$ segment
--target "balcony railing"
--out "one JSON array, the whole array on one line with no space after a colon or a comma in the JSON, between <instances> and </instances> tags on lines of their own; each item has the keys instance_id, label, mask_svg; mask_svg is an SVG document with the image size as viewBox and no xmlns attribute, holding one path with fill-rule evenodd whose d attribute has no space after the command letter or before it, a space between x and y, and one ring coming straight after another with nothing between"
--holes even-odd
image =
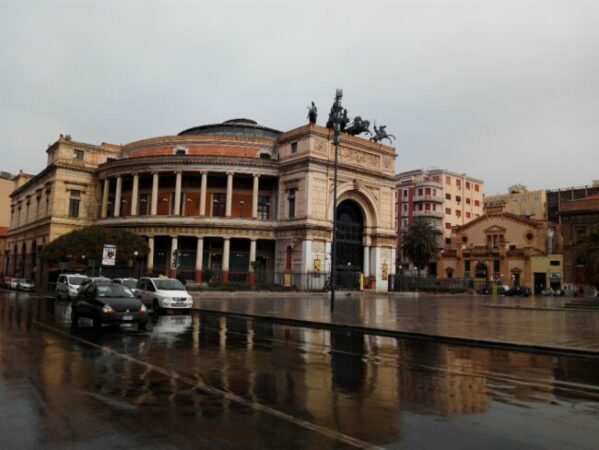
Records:
<instances>
[{"instance_id":1,"label":"balcony railing","mask_svg":"<svg viewBox=\"0 0 599 450\"><path fill-rule=\"evenodd\" d=\"M444 215L442 211L438 211L424 210L421 211L417 210L413 213L415 217L432 217L442 219Z\"/></svg>"},{"instance_id":2,"label":"balcony railing","mask_svg":"<svg viewBox=\"0 0 599 450\"><path fill-rule=\"evenodd\" d=\"M419 195L416 193L413 198L414 203L415 202L426 202L424 201L439 203L443 203L444 200L442 196L438 195L434 195L428 194Z\"/></svg>"}]
</instances>

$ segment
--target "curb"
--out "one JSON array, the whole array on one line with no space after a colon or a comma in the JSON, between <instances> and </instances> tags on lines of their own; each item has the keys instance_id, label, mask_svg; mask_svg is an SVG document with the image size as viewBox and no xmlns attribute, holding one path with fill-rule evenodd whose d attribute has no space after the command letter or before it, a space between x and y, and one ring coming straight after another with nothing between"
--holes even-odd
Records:
<instances>
[{"instance_id":1,"label":"curb","mask_svg":"<svg viewBox=\"0 0 599 450\"><path fill-rule=\"evenodd\" d=\"M424 340L430 340L441 343L465 346L472 346L511 351L516 351L541 354L570 356L578 356L588 358L599 359L599 350L578 349L561 347L553 347L538 345L505 342L499 341L447 336L437 335L419 332L412 332L375 328L356 325L339 324L328 322L311 321L303 319L297 319L215 310L195 307L195 311L224 316L229 316L244 319L258 319L263 321L298 326L315 329L342 330L349 332L358 332L373 335Z\"/></svg>"}]
</instances>

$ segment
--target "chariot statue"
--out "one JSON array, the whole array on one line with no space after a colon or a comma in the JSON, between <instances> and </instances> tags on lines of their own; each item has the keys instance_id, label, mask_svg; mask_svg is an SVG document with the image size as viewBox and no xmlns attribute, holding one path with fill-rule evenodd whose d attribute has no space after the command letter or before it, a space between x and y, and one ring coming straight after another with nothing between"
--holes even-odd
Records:
<instances>
[{"instance_id":1,"label":"chariot statue","mask_svg":"<svg viewBox=\"0 0 599 450\"><path fill-rule=\"evenodd\" d=\"M369 129L370 125L370 121L362 119L361 116L356 116L353 120L351 125L344 130L352 136L356 136L362 133L367 133L372 136L372 134Z\"/></svg>"}]
</instances>

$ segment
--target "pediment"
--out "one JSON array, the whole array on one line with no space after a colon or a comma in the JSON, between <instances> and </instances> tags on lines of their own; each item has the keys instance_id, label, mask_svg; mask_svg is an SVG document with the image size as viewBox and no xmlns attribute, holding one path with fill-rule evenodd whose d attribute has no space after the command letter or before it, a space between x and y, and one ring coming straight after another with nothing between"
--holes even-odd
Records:
<instances>
[{"instance_id":1,"label":"pediment","mask_svg":"<svg viewBox=\"0 0 599 450\"><path fill-rule=\"evenodd\" d=\"M485 229L484 232L487 234L494 234L505 233L506 231L506 229L500 226L496 225L492 225L492 226Z\"/></svg>"}]
</instances>

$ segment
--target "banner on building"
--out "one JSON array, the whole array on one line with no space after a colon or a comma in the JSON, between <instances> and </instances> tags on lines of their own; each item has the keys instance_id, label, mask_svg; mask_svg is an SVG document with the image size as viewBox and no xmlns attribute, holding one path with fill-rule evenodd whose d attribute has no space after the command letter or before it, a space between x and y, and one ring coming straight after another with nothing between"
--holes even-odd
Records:
<instances>
[{"instance_id":1,"label":"banner on building","mask_svg":"<svg viewBox=\"0 0 599 450\"><path fill-rule=\"evenodd\" d=\"M114 245L109 244L105 244L103 248L102 261L102 265L111 266L115 266L116 260L116 246Z\"/></svg>"}]
</instances>

